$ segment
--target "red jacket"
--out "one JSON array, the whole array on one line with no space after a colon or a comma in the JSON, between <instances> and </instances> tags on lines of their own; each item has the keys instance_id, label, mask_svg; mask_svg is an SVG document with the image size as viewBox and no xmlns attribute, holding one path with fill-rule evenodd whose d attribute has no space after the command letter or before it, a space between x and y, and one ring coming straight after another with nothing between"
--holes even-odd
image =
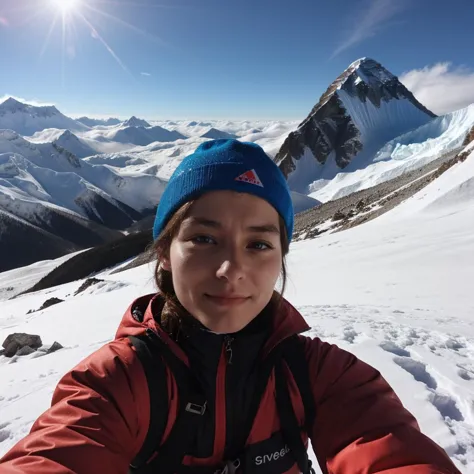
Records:
<instances>
[{"instance_id":1,"label":"red jacket","mask_svg":"<svg viewBox=\"0 0 474 474\"><path fill-rule=\"evenodd\" d=\"M140 362L127 336L143 334L148 327L165 338L175 353L188 364L188 357L181 347L167 336L153 318L159 300L148 295L138 299L126 312L114 340L95 352L62 378L54 393L51 408L38 418L29 434L0 460L0 474L58 474L127 473L128 466L143 444L149 424L150 404L146 378ZM449 474L459 473L443 450L421 433L414 418L402 405L395 393L377 371L351 354L320 340L301 336L304 340L311 376L311 384L317 411L310 440L324 472L342 474L382 473L387 474ZM225 383L225 354L223 350L217 366L214 438L211 457L197 459L187 456L185 464L214 465L222 461L226 440ZM272 375L263 397L247 444L264 441L280 429L274 396L274 379ZM272 316L273 326L263 348L267 352L286 338L309 329L303 317L286 301L283 310ZM169 434L178 406L176 382L168 369L169 403L170 409L164 441ZM297 417L302 421L304 417L303 407L296 386L289 386ZM132 316L132 308L137 304L146 306L143 322L139 322ZM294 466L288 473L298 472Z\"/></svg>"}]
</instances>

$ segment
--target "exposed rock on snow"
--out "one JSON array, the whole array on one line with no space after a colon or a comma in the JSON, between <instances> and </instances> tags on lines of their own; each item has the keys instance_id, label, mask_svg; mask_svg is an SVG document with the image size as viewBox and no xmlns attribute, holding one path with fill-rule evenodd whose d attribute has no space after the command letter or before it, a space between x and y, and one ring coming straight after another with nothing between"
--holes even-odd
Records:
<instances>
[{"instance_id":1,"label":"exposed rock on snow","mask_svg":"<svg viewBox=\"0 0 474 474\"><path fill-rule=\"evenodd\" d=\"M22 348L28 347L31 351L29 352L27 348L23 353L17 355L25 355L34 351L42 346L41 336L36 335L32 335L24 333L14 333L7 336L2 345L5 350L3 355L7 357L12 357L18 353Z\"/></svg>"},{"instance_id":2,"label":"exposed rock on snow","mask_svg":"<svg viewBox=\"0 0 474 474\"><path fill-rule=\"evenodd\" d=\"M74 294L74 296L76 296L91 286L104 281L104 280L93 278L89 278L84 281L84 282L78 289Z\"/></svg>"},{"instance_id":3,"label":"exposed rock on snow","mask_svg":"<svg viewBox=\"0 0 474 474\"><path fill-rule=\"evenodd\" d=\"M58 304L64 301L64 300L57 298L53 297L45 301L38 311L44 310L45 309L56 304Z\"/></svg>"}]
</instances>

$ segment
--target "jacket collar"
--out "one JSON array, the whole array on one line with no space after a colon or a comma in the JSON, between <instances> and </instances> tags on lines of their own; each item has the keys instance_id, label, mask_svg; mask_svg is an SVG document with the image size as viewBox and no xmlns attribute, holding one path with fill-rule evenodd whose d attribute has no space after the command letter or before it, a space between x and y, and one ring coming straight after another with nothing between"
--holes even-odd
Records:
<instances>
[{"instance_id":1,"label":"jacket collar","mask_svg":"<svg viewBox=\"0 0 474 474\"><path fill-rule=\"evenodd\" d=\"M128 308L123 317L116 334L116 339L133 335L134 336L143 335L147 329L153 330L186 364L189 364L188 357L182 349L163 329L153 315L160 315L164 302L161 294L149 294L136 299ZM278 310L273 311L271 319L272 327L268 338L264 346L263 355L267 354L280 343L287 338L306 331L310 328L300 313L286 300L283 298Z\"/></svg>"}]
</instances>

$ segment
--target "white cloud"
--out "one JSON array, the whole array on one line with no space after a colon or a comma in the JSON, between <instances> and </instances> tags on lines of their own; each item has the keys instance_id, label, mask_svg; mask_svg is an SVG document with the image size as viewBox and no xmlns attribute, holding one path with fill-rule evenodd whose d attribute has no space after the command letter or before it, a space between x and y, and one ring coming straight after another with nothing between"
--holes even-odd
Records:
<instances>
[{"instance_id":1,"label":"white cloud","mask_svg":"<svg viewBox=\"0 0 474 474\"><path fill-rule=\"evenodd\" d=\"M142 77L143 76L147 76L147 77L151 76L151 74L146 72L141 72Z\"/></svg>"},{"instance_id":2,"label":"white cloud","mask_svg":"<svg viewBox=\"0 0 474 474\"><path fill-rule=\"evenodd\" d=\"M465 107L474 102L474 71L461 67L454 67L448 61L431 66L427 66L421 69L416 69L403 73L399 79L415 96L421 103L438 115L448 113Z\"/></svg>"},{"instance_id":3,"label":"white cloud","mask_svg":"<svg viewBox=\"0 0 474 474\"><path fill-rule=\"evenodd\" d=\"M20 102L31 105L36 106L51 106L56 104L49 102L47 102L39 101L35 99L32 100L23 98L16 96L6 94L6 95L0 97L0 103L2 103L8 99L11 98L15 99Z\"/></svg>"},{"instance_id":4,"label":"white cloud","mask_svg":"<svg viewBox=\"0 0 474 474\"><path fill-rule=\"evenodd\" d=\"M351 27L346 33L344 38L332 54L332 58L353 46L362 42L367 39L376 35L381 32L384 27L388 26L388 22L398 13L405 8L405 0L399 0L395 1L391 0L369 0L365 7L354 15L352 14L350 20Z\"/></svg>"}]
</instances>

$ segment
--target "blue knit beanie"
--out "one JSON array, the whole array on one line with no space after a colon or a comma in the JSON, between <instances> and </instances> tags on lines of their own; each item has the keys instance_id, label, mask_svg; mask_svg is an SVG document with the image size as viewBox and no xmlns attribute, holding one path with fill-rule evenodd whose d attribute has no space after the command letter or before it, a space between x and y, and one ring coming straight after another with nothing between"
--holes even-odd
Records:
<instances>
[{"instance_id":1,"label":"blue knit beanie","mask_svg":"<svg viewBox=\"0 0 474 474\"><path fill-rule=\"evenodd\" d=\"M206 142L200 145L194 153L184 158L171 177L159 202L153 230L153 238L157 239L174 213L185 203L200 196L206 192L220 190L228 190L252 194L264 199L274 207L284 220L289 241L292 237L294 216L291 195L285 178L279 168L265 153L261 147L253 143L240 142L236 140L219 139Z\"/></svg>"}]
</instances>

